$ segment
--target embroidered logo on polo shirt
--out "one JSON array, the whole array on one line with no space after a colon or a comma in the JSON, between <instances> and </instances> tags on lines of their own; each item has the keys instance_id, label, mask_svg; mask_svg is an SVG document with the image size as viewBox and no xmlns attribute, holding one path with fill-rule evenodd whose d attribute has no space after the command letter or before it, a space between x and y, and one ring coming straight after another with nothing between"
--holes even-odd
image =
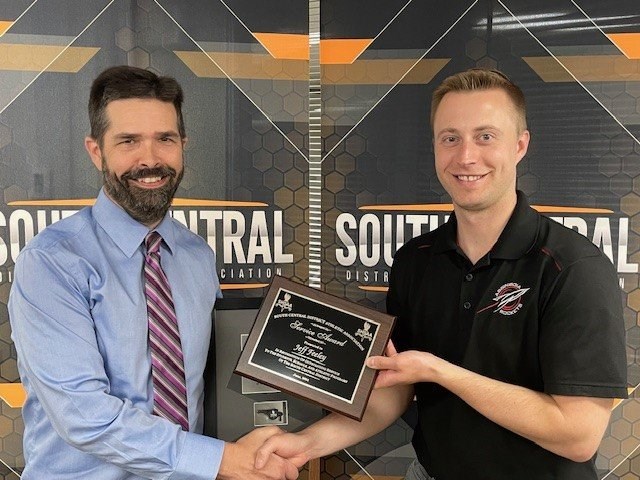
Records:
<instances>
[{"instance_id":1,"label":"embroidered logo on polo shirt","mask_svg":"<svg viewBox=\"0 0 640 480\"><path fill-rule=\"evenodd\" d=\"M529 288L523 288L517 283L511 282L505 284L498 288L493 299L497 302L490 305L481 310L479 313L490 308L495 308L492 312L508 316L517 313L523 305L522 300L523 295L531 289Z\"/></svg>"}]
</instances>

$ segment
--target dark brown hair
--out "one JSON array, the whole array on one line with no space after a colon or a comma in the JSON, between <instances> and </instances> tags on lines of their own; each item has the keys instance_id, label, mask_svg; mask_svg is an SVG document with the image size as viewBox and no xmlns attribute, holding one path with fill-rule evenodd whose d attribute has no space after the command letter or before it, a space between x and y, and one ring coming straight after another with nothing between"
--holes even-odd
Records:
<instances>
[{"instance_id":1,"label":"dark brown hair","mask_svg":"<svg viewBox=\"0 0 640 480\"><path fill-rule=\"evenodd\" d=\"M509 79L506 75L499 71L479 68L474 68L448 77L435 89L432 95L431 112L430 118L432 127L434 123L435 114L442 99L447 93L454 92L462 92L495 89L502 89L508 96L514 105L517 117L517 126L520 133L527 129L525 99L522 90Z\"/></svg>"},{"instance_id":2,"label":"dark brown hair","mask_svg":"<svg viewBox=\"0 0 640 480\"><path fill-rule=\"evenodd\" d=\"M103 71L94 81L91 87L88 107L92 138L102 145L104 134L108 127L108 119L106 113L106 108L109 103L115 100L135 98L150 98L173 103L177 114L179 135L184 139L186 135L182 112L183 94L182 88L173 77L159 76L150 71L135 67L123 65L109 68Z\"/></svg>"}]
</instances>

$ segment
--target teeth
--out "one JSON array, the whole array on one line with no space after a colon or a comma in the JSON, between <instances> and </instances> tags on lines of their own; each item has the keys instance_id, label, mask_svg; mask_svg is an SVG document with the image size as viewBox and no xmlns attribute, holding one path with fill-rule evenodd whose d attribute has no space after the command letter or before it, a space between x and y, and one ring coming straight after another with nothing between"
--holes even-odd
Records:
<instances>
[{"instance_id":1,"label":"teeth","mask_svg":"<svg viewBox=\"0 0 640 480\"><path fill-rule=\"evenodd\" d=\"M146 177L144 178L137 179L142 183L153 183L158 182L163 178L161 177Z\"/></svg>"},{"instance_id":2,"label":"teeth","mask_svg":"<svg viewBox=\"0 0 640 480\"><path fill-rule=\"evenodd\" d=\"M484 176L481 175L458 175L457 177L459 180L466 181L470 182L479 180L480 179Z\"/></svg>"}]
</instances>

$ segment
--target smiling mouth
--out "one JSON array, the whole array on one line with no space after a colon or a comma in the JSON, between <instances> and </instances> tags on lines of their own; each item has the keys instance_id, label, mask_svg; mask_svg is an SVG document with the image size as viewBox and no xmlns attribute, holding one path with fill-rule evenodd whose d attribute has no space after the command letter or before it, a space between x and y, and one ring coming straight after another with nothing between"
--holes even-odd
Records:
<instances>
[{"instance_id":1,"label":"smiling mouth","mask_svg":"<svg viewBox=\"0 0 640 480\"><path fill-rule=\"evenodd\" d=\"M456 178L461 181L466 182L474 182L479 180L485 177L487 175L485 174L483 175L455 175Z\"/></svg>"},{"instance_id":2,"label":"smiling mouth","mask_svg":"<svg viewBox=\"0 0 640 480\"><path fill-rule=\"evenodd\" d=\"M142 189L154 189L164 187L169 179L168 175L164 176L149 176L130 179L132 186Z\"/></svg>"},{"instance_id":3,"label":"smiling mouth","mask_svg":"<svg viewBox=\"0 0 640 480\"><path fill-rule=\"evenodd\" d=\"M177 174L175 170L169 167L158 167L154 168L143 168L136 170L132 170L127 172L122 175L121 180L139 188L155 188L162 187L175 178Z\"/></svg>"},{"instance_id":4,"label":"smiling mouth","mask_svg":"<svg viewBox=\"0 0 640 480\"><path fill-rule=\"evenodd\" d=\"M148 184L156 183L161 181L163 177L159 176L155 177L146 177L137 179L138 182Z\"/></svg>"}]
</instances>

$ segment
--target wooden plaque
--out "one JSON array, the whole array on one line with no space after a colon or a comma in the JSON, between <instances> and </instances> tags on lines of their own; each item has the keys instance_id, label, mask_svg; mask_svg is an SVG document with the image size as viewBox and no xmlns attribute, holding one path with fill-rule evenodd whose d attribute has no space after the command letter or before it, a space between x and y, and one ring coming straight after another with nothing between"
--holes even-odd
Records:
<instances>
[{"instance_id":1,"label":"wooden plaque","mask_svg":"<svg viewBox=\"0 0 640 480\"><path fill-rule=\"evenodd\" d=\"M375 380L376 371L365 367L365 361L368 356L382 355L395 322L395 317L277 276L273 280L267 292L234 372L317 404L327 409L361 421Z\"/></svg>"}]
</instances>

